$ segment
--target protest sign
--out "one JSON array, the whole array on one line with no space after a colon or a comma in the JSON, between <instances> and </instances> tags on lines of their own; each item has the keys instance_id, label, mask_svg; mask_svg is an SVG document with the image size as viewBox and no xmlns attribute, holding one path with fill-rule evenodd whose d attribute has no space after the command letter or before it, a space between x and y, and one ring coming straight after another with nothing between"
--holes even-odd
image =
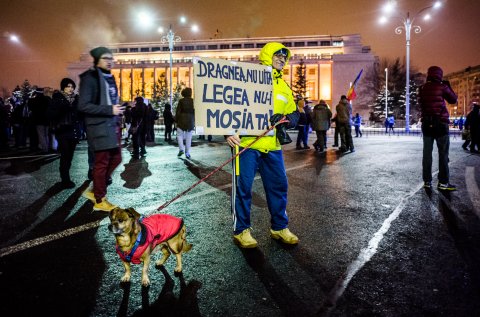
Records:
<instances>
[{"instance_id":1,"label":"protest sign","mask_svg":"<svg viewBox=\"0 0 480 317\"><path fill-rule=\"evenodd\" d=\"M257 64L210 58L195 57L193 61L194 69L194 97L196 133L208 135L259 135L269 128L269 118L273 114L272 71L271 67Z\"/></svg>"}]
</instances>

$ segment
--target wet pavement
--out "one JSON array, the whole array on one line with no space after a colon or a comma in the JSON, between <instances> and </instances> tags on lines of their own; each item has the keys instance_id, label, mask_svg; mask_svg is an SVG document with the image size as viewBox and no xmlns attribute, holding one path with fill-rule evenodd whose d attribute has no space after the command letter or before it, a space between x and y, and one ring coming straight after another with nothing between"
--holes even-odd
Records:
<instances>
[{"instance_id":1,"label":"wet pavement","mask_svg":"<svg viewBox=\"0 0 480 317\"><path fill-rule=\"evenodd\" d=\"M184 256L184 273L180 276L174 276L175 259L171 258L162 269L150 268L150 288L140 287L141 265L132 266L132 283L120 285L123 267L115 251L115 238L108 229L107 213L92 211L93 204L80 195L88 187L86 142L81 142L76 150L71 173L77 188L63 190L58 183L58 158L55 154L39 155L25 150L0 154L0 286L0 316L30 316L39 315L62 316L480 316L480 156L463 151L459 137L451 138L450 163L451 183L457 185L458 191L444 194L435 189L428 192L422 188L421 170L422 140L420 136L365 135L361 138L354 138L356 153L341 154L331 147L331 139L326 153L295 149L295 143L284 146L284 154L289 182L288 212L291 230L301 238L298 246L285 246L269 237L269 216L261 180L255 180L252 211L253 235L259 242L258 249L240 250L232 241L232 218L230 212L231 169L228 165L161 211L183 218L187 226L188 239L195 247ZM144 215L155 213L157 208L188 188L228 159L230 152L221 137L215 137L212 143L195 138L190 160L177 157L178 148L159 139L147 147L147 157L131 161L127 148L123 148L123 161L113 176L113 183L108 189L108 200L123 207L132 207ZM435 185L438 168L435 149L433 167ZM310 145L315 137L310 134Z\"/></svg>"}]
</instances>

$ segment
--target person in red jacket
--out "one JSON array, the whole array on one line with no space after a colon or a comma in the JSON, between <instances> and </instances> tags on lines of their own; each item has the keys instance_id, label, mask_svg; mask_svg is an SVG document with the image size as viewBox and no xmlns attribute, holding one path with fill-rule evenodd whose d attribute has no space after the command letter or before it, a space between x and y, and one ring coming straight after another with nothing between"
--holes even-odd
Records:
<instances>
[{"instance_id":1,"label":"person in red jacket","mask_svg":"<svg viewBox=\"0 0 480 317\"><path fill-rule=\"evenodd\" d=\"M457 103L457 96L450 86L449 81L443 81L443 72L441 68L437 66L431 66L428 70L426 83L419 88L418 100L421 108L421 115L423 139L423 158L422 162L424 187L430 189L432 186L432 160L433 142L436 141L439 155L438 189L444 191L452 191L457 190L455 186L449 183L449 169L448 165L449 159L449 113L445 101L451 104Z\"/></svg>"}]
</instances>

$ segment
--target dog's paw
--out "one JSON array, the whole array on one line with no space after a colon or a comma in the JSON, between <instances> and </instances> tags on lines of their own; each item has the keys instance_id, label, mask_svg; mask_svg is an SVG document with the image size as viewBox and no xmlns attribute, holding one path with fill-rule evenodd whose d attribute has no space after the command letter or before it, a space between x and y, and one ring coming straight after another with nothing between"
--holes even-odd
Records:
<instances>
[{"instance_id":1,"label":"dog's paw","mask_svg":"<svg viewBox=\"0 0 480 317\"><path fill-rule=\"evenodd\" d=\"M148 277L147 276L143 276L145 277L142 277L142 286L147 287L150 285L150 281Z\"/></svg>"},{"instance_id":2,"label":"dog's paw","mask_svg":"<svg viewBox=\"0 0 480 317\"><path fill-rule=\"evenodd\" d=\"M122 284L123 283L127 283L130 282L130 276L129 274L125 274L121 279Z\"/></svg>"}]
</instances>

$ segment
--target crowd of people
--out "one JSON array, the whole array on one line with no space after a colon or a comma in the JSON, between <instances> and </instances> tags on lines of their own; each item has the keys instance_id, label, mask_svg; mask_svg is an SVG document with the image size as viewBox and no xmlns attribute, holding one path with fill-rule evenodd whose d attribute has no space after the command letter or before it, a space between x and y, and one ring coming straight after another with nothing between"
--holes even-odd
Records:
<instances>
[{"instance_id":1,"label":"crowd of people","mask_svg":"<svg viewBox=\"0 0 480 317\"><path fill-rule=\"evenodd\" d=\"M111 72L113 65L113 54L108 48L98 47L90 51L94 66L80 75L79 95L75 94L76 84L71 78L62 78L58 90L33 88L27 96L16 93L5 102L0 98L0 150L8 149L12 131L15 149L28 147L43 154L55 151L60 155L59 173L62 186L73 189L76 185L70 177L70 169L77 144L86 138L88 145L88 178L94 182L82 195L92 201L94 210L109 211L117 206L107 199L107 188L112 182L111 175L122 161L122 138L126 142L132 141L131 159L137 160L147 155L146 142L154 141L154 122L160 115L142 96L136 97L131 105L127 103L120 104L119 93L115 79ZM280 43L272 42L265 45L260 52L259 59L263 65L272 67L274 103L270 121L275 135L258 137L233 135L225 136L226 143L232 148L232 156L240 150L245 150L233 165L231 206L234 223L233 230L234 241L244 248L257 247L257 242L251 234L250 214L253 182L258 170L266 192L268 209L271 216L270 236L287 244L298 244L299 238L288 229L289 219L286 212L288 182L283 159L282 146L291 142L287 129L297 129L296 150L309 150L308 139L311 128L316 134L316 140L313 144L315 151L322 153L327 149L327 131L334 125L334 145L342 153L355 151L352 134L352 126L356 137L362 137L362 118L358 112L353 116L352 105L346 95L341 96L335 108L335 116L325 100L321 100L312 108L307 100L300 95L295 102L292 91L283 79L283 69L291 56L287 47ZM456 190L455 186L449 183L448 159L449 145L449 115L445 102L456 103L457 97L447 82L442 80L443 73L440 67L433 66L428 69L427 81L419 90L423 139L423 179L425 188L432 188L432 157L433 143L437 143L439 159L438 190ZM174 115L170 104L165 105L163 113L165 127L164 138L166 142L172 142L172 134L176 133L179 151L177 157L191 158L192 135L195 128L195 111L191 87L183 89ZM479 105L474 103L465 121L457 125L465 128L463 149L479 154L480 128ZM395 121L392 115L385 120L386 133L393 132Z\"/></svg>"}]
</instances>

